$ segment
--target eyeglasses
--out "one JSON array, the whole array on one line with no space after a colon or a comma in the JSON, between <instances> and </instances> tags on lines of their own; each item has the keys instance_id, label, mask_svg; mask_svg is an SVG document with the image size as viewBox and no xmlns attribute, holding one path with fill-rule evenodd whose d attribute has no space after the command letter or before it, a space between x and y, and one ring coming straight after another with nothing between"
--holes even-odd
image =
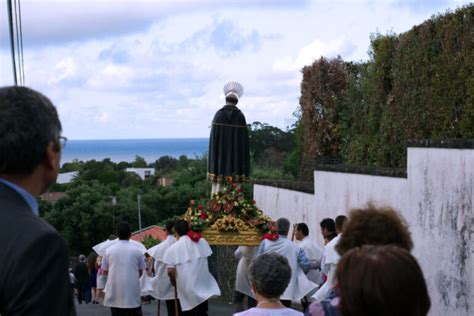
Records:
<instances>
[{"instance_id":1,"label":"eyeglasses","mask_svg":"<svg viewBox=\"0 0 474 316\"><path fill-rule=\"evenodd\" d=\"M68 139L66 137L62 136L59 137L59 142L61 149L65 149L64 148L66 145Z\"/></svg>"}]
</instances>

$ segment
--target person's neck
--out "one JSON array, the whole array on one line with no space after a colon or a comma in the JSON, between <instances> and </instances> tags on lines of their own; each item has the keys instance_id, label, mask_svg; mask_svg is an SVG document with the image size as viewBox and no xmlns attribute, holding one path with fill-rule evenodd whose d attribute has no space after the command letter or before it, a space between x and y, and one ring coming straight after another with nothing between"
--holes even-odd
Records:
<instances>
[{"instance_id":1,"label":"person's neck","mask_svg":"<svg viewBox=\"0 0 474 316\"><path fill-rule=\"evenodd\" d=\"M281 302L279 298L273 298L269 299L261 297L262 298L258 299L257 307L261 308L272 309L277 309L284 308L284 306Z\"/></svg>"},{"instance_id":2,"label":"person's neck","mask_svg":"<svg viewBox=\"0 0 474 316\"><path fill-rule=\"evenodd\" d=\"M43 188L39 181L37 181L37 177L35 173L28 175L11 175L1 174L0 177L1 178L14 184L22 188L33 196L36 197L43 193Z\"/></svg>"}]
</instances>

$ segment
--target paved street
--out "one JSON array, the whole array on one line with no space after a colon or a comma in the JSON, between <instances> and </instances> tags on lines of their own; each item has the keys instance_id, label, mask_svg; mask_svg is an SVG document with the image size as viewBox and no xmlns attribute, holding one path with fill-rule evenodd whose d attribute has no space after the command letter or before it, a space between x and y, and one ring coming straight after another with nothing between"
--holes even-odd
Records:
<instances>
[{"instance_id":1,"label":"paved street","mask_svg":"<svg viewBox=\"0 0 474 316\"><path fill-rule=\"evenodd\" d=\"M106 316L110 315L110 308L105 307L101 305L83 304L78 305L76 301L76 310L78 316ZM233 305L227 303L222 301L216 300L210 300L209 305L209 316L225 316L232 315L233 311ZM157 316L157 303L158 302L154 301L150 304L144 305L142 306L143 316ZM161 316L167 316L165 304L161 303Z\"/></svg>"},{"instance_id":2,"label":"paved street","mask_svg":"<svg viewBox=\"0 0 474 316\"><path fill-rule=\"evenodd\" d=\"M76 300L76 306L77 316L106 316L110 315L110 308L101 305L83 304L79 305ZM220 300L214 299L209 300L209 316L228 316L233 315L233 305ZM143 316L157 316L157 303L158 302L154 301L150 304L142 305ZM162 301L161 308L161 316L167 316L166 308L164 303ZM301 306L295 302L293 304L293 308L301 311Z\"/></svg>"}]
</instances>

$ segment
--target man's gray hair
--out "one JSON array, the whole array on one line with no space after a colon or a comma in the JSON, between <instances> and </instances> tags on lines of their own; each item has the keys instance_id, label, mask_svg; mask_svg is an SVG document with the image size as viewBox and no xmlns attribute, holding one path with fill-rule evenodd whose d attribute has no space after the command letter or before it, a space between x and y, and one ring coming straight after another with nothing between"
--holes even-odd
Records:
<instances>
[{"instance_id":1,"label":"man's gray hair","mask_svg":"<svg viewBox=\"0 0 474 316\"><path fill-rule=\"evenodd\" d=\"M15 87L0 87L0 174L15 175L30 175L34 170L45 158L49 144L53 143L55 152L61 150L59 139L61 132L61 125L56 109L50 100L45 96L38 92L26 87L13 86Z\"/></svg>"},{"instance_id":2,"label":"man's gray hair","mask_svg":"<svg viewBox=\"0 0 474 316\"><path fill-rule=\"evenodd\" d=\"M276 222L276 227L278 234L287 236L289 231L290 226L290 222L288 219L284 218L279 218Z\"/></svg>"},{"instance_id":3,"label":"man's gray hair","mask_svg":"<svg viewBox=\"0 0 474 316\"><path fill-rule=\"evenodd\" d=\"M84 262L86 259L85 255L81 254L79 257L79 261L82 262Z\"/></svg>"},{"instance_id":4,"label":"man's gray hair","mask_svg":"<svg viewBox=\"0 0 474 316\"><path fill-rule=\"evenodd\" d=\"M250 278L258 293L268 299L278 299L285 291L291 279L291 268L286 258L279 254L275 253L265 253L253 259L249 268Z\"/></svg>"}]
</instances>

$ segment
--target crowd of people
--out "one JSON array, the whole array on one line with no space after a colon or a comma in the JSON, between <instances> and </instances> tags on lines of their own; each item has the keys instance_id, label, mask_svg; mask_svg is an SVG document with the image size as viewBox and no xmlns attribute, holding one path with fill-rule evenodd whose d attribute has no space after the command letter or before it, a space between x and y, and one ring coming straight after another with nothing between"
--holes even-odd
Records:
<instances>
[{"instance_id":1,"label":"crowd of people","mask_svg":"<svg viewBox=\"0 0 474 316\"><path fill-rule=\"evenodd\" d=\"M413 245L408 227L402 217L390 207L377 207L370 203L364 208L351 210L348 217L341 215L334 219L326 218L320 222L320 231L325 245L318 246L311 237L307 223L293 224L293 236L288 238L291 224L285 217L276 220L277 239L264 239L258 247L240 246L235 250L235 258L239 260L237 268L234 301L235 315L241 316L258 315L309 315L316 316L345 315L426 315L430 307L430 301L422 272L416 260L410 253ZM220 290L208 267L208 257L213 253L206 240L190 230L187 222L182 220L175 223L169 222L166 226L167 238L144 254L129 243L130 228L127 223L119 224L117 231L120 242L108 248L99 269L108 275L103 304L112 308L112 315L140 315L142 302L139 297L149 296L165 303L169 316L182 315L208 315L208 298L220 295ZM82 270L86 271L85 257L81 257L76 269L78 281ZM78 300L84 297L78 289Z\"/></svg>"},{"instance_id":2,"label":"crowd of people","mask_svg":"<svg viewBox=\"0 0 474 316\"><path fill-rule=\"evenodd\" d=\"M377 207L370 203L365 207L351 210L348 218L342 214L334 220L329 218L323 219L320 224L324 244L321 248L310 239L308 225L304 223L294 225L295 244L287 239L289 223L285 218L278 219L276 223L279 238L275 241L263 240L252 260L242 257L249 266L247 276L238 269L237 278L236 290L249 297L249 309L235 315L303 315L303 313L290 309L292 302L300 302L305 315L319 316L388 315L409 315L418 316L427 315L431 305L425 280L420 266L410 252L414 246L405 220L391 207ZM251 289L250 293L237 284L247 279ZM240 296L236 295L236 310L243 310ZM242 251L240 246L237 252ZM252 303L256 298L256 304Z\"/></svg>"},{"instance_id":3,"label":"crowd of people","mask_svg":"<svg viewBox=\"0 0 474 316\"><path fill-rule=\"evenodd\" d=\"M142 296L149 295L166 304L168 315L208 315L208 298L220 295L219 285L209 271L208 258L213 253L206 240L190 230L187 222L182 220L165 226L168 236L165 241L147 251L147 256L130 242L131 230L127 223L121 222L117 228L118 241L106 249L104 257L80 257L77 266L68 274L69 263L67 245L55 230L38 216L37 196L45 192L57 179L62 149L67 139L61 135L61 126L56 109L48 98L27 87L0 87L0 238L5 243L0 252L0 315L76 315L71 288L77 292L78 303L98 303L103 294L103 305L110 307L112 315L141 315ZM343 215L334 219L324 218L320 224L324 245L317 245L309 238L310 232L307 223L294 224L293 236L288 239L291 223L284 217L276 221L278 239L263 239L258 247L239 247L234 254L240 260L236 272L235 315L304 315L292 307L295 302L300 302L305 314L315 316L402 315L425 316L430 308L430 300L423 274L417 261L410 253L414 246L407 225L402 217L390 207L379 207L369 204L363 208L351 210L347 218Z\"/></svg>"}]
</instances>

